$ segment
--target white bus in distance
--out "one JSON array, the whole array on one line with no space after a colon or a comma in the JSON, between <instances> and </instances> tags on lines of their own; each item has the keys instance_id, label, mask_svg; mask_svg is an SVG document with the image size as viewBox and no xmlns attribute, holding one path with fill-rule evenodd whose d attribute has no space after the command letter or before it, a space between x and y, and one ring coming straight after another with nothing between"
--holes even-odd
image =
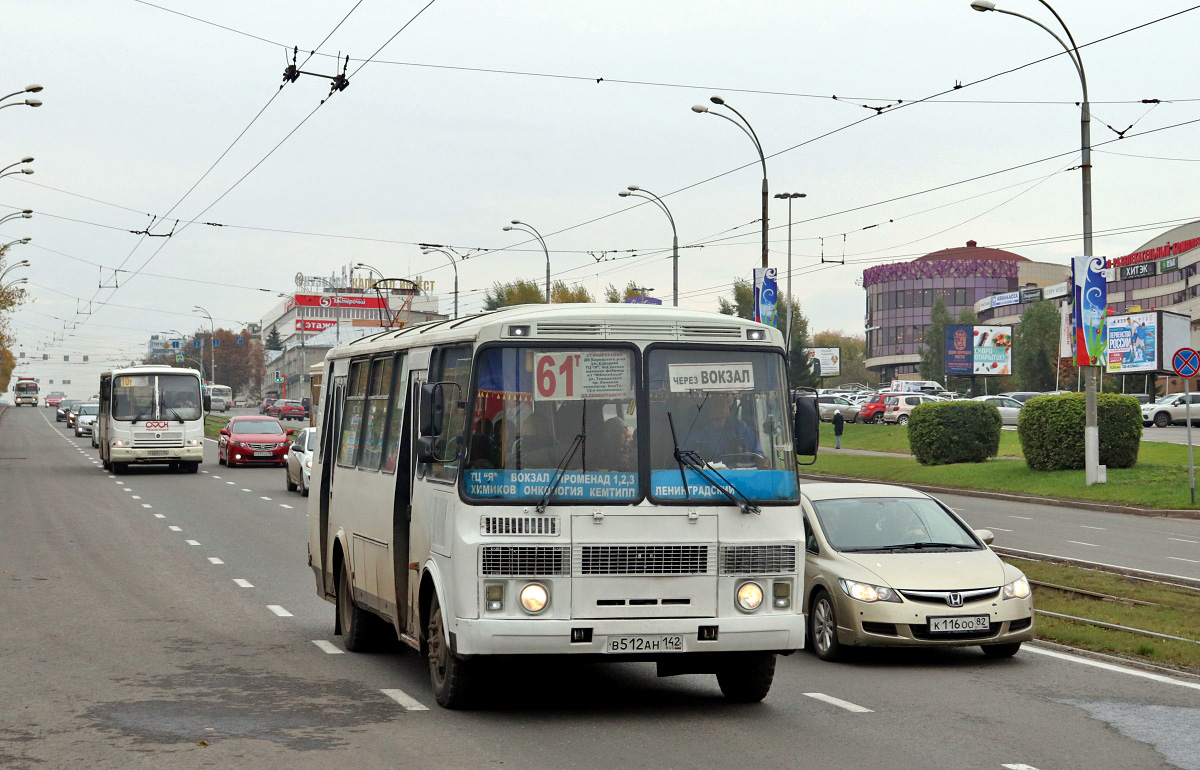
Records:
<instances>
[{"instance_id":1,"label":"white bus in distance","mask_svg":"<svg viewBox=\"0 0 1200 770\"><path fill-rule=\"evenodd\" d=\"M795 454L815 454L816 405L792 412L781 333L774 328L718 314L625 304L520 306L380 333L341 345L327 354L318 414L320 439L312 473L309 556L319 596L335 604L335 632L351 652L397 637L427 658L434 697L445 708L466 705L479 666L493 656L564 654L655 661L660 675L713 672L726 698L750 703L767 696L778 655L804 646L802 532Z\"/></svg>"},{"instance_id":2,"label":"white bus in distance","mask_svg":"<svg viewBox=\"0 0 1200 770\"><path fill-rule=\"evenodd\" d=\"M103 372L100 379L99 413L94 426L100 457L104 468L118 474L125 473L130 464L166 463L174 471L195 473L203 459L204 417L200 374L197 370L159 365L143 365Z\"/></svg>"}]
</instances>

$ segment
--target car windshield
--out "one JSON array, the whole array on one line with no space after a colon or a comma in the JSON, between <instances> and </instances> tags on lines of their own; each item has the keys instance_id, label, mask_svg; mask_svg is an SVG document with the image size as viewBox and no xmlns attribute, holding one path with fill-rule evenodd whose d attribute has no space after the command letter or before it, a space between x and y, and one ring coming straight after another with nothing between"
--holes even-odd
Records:
<instances>
[{"instance_id":1,"label":"car windshield","mask_svg":"<svg viewBox=\"0 0 1200 770\"><path fill-rule=\"evenodd\" d=\"M466 495L473 498L539 501L550 493L550 501L633 501L638 497L639 479L637 459L636 359L633 350L613 348L558 348L507 347L484 350L477 358L473 416L467 440L463 487Z\"/></svg>"},{"instance_id":2,"label":"car windshield","mask_svg":"<svg viewBox=\"0 0 1200 770\"><path fill-rule=\"evenodd\" d=\"M787 375L781 354L759 350L709 349L705 350L658 347L649 353L647 378L651 496L659 500L694 500L731 505L727 492L756 501L786 501L796 499L795 457L791 434L791 408L787 401ZM692 452L699 463L711 466L700 472L677 461L677 452Z\"/></svg>"},{"instance_id":3,"label":"car windshield","mask_svg":"<svg viewBox=\"0 0 1200 770\"><path fill-rule=\"evenodd\" d=\"M136 422L140 420L196 420L202 416L200 380L197 376L185 374L139 374L114 377L112 397L112 416L115 420Z\"/></svg>"},{"instance_id":4,"label":"car windshield","mask_svg":"<svg viewBox=\"0 0 1200 770\"><path fill-rule=\"evenodd\" d=\"M99 406L96 404L85 404L78 407L76 411L78 415L98 415Z\"/></svg>"},{"instance_id":5,"label":"car windshield","mask_svg":"<svg viewBox=\"0 0 1200 770\"><path fill-rule=\"evenodd\" d=\"M1174 401L1175 399L1179 397L1179 394L1169 394L1159 398L1154 404L1167 404Z\"/></svg>"},{"instance_id":6,"label":"car windshield","mask_svg":"<svg viewBox=\"0 0 1200 770\"><path fill-rule=\"evenodd\" d=\"M839 551L946 550L977 550L981 547L970 532L931 498L849 498L815 501L813 505L822 530L831 546Z\"/></svg>"},{"instance_id":7,"label":"car windshield","mask_svg":"<svg viewBox=\"0 0 1200 770\"><path fill-rule=\"evenodd\" d=\"M231 434L274 435L283 434L283 429L279 424L273 420L239 420L231 422L229 430Z\"/></svg>"}]
</instances>

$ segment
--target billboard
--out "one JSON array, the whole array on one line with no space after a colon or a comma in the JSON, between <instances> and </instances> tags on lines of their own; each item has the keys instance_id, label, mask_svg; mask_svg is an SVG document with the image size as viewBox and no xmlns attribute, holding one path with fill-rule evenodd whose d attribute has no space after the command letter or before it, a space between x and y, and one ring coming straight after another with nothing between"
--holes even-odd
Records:
<instances>
[{"instance_id":1,"label":"billboard","mask_svg":"<svg viewBox=\"0 0 1200 770\"><path fill-rule=\"evenodd\" d=\"M1077 366L1103 366L1105 362L1106 345L1107 284L1104 267L1105 261L1103 257L1076 257L1072 259L1073 303L1073 325L1074 359Z\"/></svg>"},{"instance_id":2,"label":"billboard","mask_svg":"<svg viewBox=\"0 0 1200 770\"><path fill-rule=\"evenodd\" d=\"M808 348L807 352L813 375L817 377L840 377L841 352L839 347L824 347L822 348Z\"/></svg>"},{"instance_id":3,"label":"billboard","mask_svg":"<svg viewBox=\"0 0 1200 770\"><path fill-rule=\"evenodd\" d=\"M944 367L946 376L1004 376L1012 373L1012 328L1008 326L989 326L947 325L944 354Z\"/></svg>"},{"instance_id":4,"label":"billboard","mask_svg":"<svg viewBox=\"0 0 1200 770\"><path fill-rule=\"evenodd\" d=\"M333 319L323 319L295 318L295 330L305 332L319 332L337 325L337 321Z\"/></svg>"},{"instance_id":5,"label":"billboard","mask_svg":"<svg viewBox=\"0 0 1200 770\"><path fill-rule=\"evenodd\" d=\"M1170 373L1172 356L1177 349L1190 346L1190 316L1164 311L1151 311L1109 317L1106 362L1109 373L1120 374Z\"/></svg>"}]
</instances>

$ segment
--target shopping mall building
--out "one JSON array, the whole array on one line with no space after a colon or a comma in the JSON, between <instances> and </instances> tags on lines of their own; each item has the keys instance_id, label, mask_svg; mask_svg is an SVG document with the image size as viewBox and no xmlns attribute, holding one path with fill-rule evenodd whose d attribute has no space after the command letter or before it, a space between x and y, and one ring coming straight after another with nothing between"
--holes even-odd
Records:
<instances>
[{"instance_id":1,"label":"shopping mall building","mask_svg":"<svg viewBox=\"0 0 1200 770\"><path fill-rule=\"evenodd\" d=\"M934 299L942 297L954 318L965 308L973 309L984 323L999 325L1017 325L1025 305L1045 298L1060 304L1069 300L1069 265L1035 262L1012 252L978 246L970 240L965 247L946 249L907 262L875 266L864 271L863 284L866 294L867 368L879 373L881 380L916 378L923 341ZM1200 284L1195 277L1200 265L1200 219L1161 233L1126 255L1108 259L1108 314L1113 315L1159 309L1185 314L1194 319L1200 316ZM1199 342L1197 321L1193 319L1193 347Z\"/></svg>"}]
</instances>

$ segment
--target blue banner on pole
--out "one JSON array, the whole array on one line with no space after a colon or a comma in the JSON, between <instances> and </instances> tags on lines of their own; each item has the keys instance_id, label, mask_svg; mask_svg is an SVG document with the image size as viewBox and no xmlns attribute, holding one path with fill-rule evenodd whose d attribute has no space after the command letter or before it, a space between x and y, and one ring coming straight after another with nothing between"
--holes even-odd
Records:
<instances>
[{"instance_id":1,"label":"blue banner on pole","mask_svg":"<svg viewBox=\"0 0 1200 770\"><path fill-rule=\"evenodd\" d=\"M778 317L777 312L778 289L777 284L777 270L773 268L754 268L754 321L772 326L777 326Z\"/></svg>"}]
</instances>

